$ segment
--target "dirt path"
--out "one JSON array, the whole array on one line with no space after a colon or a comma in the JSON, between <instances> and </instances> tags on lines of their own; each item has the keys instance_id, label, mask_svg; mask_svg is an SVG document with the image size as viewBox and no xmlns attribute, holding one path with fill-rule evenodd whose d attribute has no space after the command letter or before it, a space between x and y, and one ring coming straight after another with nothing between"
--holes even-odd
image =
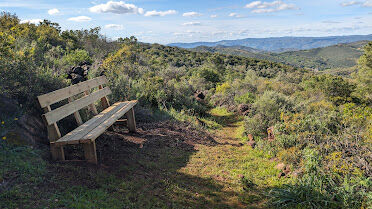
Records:
<instances>
[{"instance_id":1,"label":"dirt path","mask_svg":"<svg viewBox=\"0 0 372 209\"><path fill-rule=\"evenodd\" d=\"M273 164L263 158L260 152L254 151L239 138L239 130L243 123L242 118L231 114L215 114L216 119L223 127L215 132L215 139L219 144L213 147L197 144L194 147L199 151L193 155L185 167L180 169L180 172L205 178L210 179L218 185L222 185L220 189L211 192L210 198L215 202L223 203L232 208L265 208L266 199L263 195L263 189L252 188L250 191L245 191L241 182L243 175L251 175L263 169L272 168ZM266 180L261 174L256 176Z\"/></svg>"}]
</instances>

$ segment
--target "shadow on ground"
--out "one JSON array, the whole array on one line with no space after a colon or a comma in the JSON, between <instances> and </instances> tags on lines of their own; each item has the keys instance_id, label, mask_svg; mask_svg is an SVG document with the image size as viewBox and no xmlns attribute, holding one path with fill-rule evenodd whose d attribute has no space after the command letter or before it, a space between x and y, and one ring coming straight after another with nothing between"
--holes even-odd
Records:
<instances>
[{"instance_id":1,"label":"shadow on ground","mask_svg":"<svg viewBox=\"0 0 372 209\"><path fill-rule=\"evenodd\" d=\"M115 132L109 131L97 139L98 166L88 165L84 162L75 162L50 164L48 170L51 178L40 186L47 193L52 193L58 201L52 202L52 207L79 207L79 203L90 202L93 207L142 208L233 208L237 205L231 205L226 199L239 195L233 192L222 191L223 186L211 178L203 178L178 171L187 165L191 155L197 151L194 146L200 144L213 147L219 144L212 136L205 132L191 128L186 125L178 122L165 121L158 123L139 124L138 133L128 134L126 130L121 128L116 128ZM72 156L79 148L66 149L67 157L78 159L82 156ZM45 199L45 204L51 204L50 199ZM95 205L94 200L100 200Z\"/></svg>"}]
</instances>

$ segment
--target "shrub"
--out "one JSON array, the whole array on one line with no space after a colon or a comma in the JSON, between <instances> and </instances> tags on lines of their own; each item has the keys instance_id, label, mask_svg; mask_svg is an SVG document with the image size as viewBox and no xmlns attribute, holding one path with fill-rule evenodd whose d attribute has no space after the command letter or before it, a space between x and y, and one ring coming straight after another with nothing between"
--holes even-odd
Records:
<instances>
[{"instance_id":1,"label":"shrub","mask_svg":"<svg viewBox=\"0 0 372 209\"><path fill-rule=\"evenodd\" d=\"M356 178L345 176L342 183L338 184L337 180L331 175L326 173L322 168L322 159L319 155L319 152L313 149L304 149L304 166L305 174L294 183L285 185L281 188L275 188L270 191L269 196L271 199L271 204L277 208L360 208L366 206L369 201L370 203L370 196L372 181L368 178Z\"/></svg>"},{"instance_id":2,"label":"shrub","mask_svg":"<svg viewBox=\"0 0 372 209\"><path fill-rule=\"evenodd\" d=\"M238 104L249 104L254 103L255 99L255 95L252 93L248 92L242 95L238 96L236 96L234 97L234 101Z\"/></svg>"},{"instance_id":3,"label":"shrub","mask_svg":"<svg viewBox=\"0 0 372 209\"><path fill-rule=\"evenodd\" d=\"M77 49L69 53L65 56L64 55L64 59L66 63L66 64L71 65L77 65L83 62L85 62L92 63L92 59L87 51L82 49Z\"/></svg>"},{"instance_id":4,"label":"shrub","mask_svg":"<svg viewBox=\"0 0 372 209\"><path fill-rule=\"evenodd\" d=\"M281 112L290 111L293 105L289 99L283 94L271 91L267 91L260 97L258 97L252 106L252 111L250 114L251 117L245 120L245 124L246 132L252 134L256 136L265 136L267 128L274 125L280 120L280 116Z\"/></svg>"}]
</instances>

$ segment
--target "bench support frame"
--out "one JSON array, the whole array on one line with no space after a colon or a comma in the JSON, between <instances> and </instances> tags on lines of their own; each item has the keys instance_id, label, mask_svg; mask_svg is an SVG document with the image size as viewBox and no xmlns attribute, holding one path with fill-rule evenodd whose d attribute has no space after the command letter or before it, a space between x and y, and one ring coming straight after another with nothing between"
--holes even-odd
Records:
<instances>
[{"instance_id":1,"label":"bench support frame","mask_svg":"<svg viewBox=\"0 0 372 209\"><path fill-rule=\"evenodd\" d=\"M96 149L96 145L95 141L88 143L84 143L83 146L84 152L84 156L87 161L87 162L97 164L97 158Z\"/></svg>"},{"instance_id":2,"label":"bench support frame","mask_svg":"<svg viewBox=\"0 0 372 209\"><path fill-rule=\"evenodd\" d=\"M97 78L90 80L62 89L60 89L38 97L40 105L43 108L44 112L43 118L47 126L48 137L50 141L50 148L53 160L65 161L64 146L67 144L63 144L56 142L62 137L56 121L57 121L61 118L66 117L68 114L61 112L58 114L65 114L62 116L58 116L59 118L53 120L49 118L49 120L44 116L48 113L47 115L56 114L49 106L65 99L68 99L68 102L77 104L78 101L75 101L74 96L80 93L82 93L87 96L91 95L90 94L90 89L98 86L99 91L107 90L108 87L104 88L103 85L107 83L106 77L102 76ZM97 164L97 160L96 145L95 140L90 140L92 141L79 142L83 144L84 156L87 162ZM125 113L126 119L117 121L122 124L125 122L130 132L136 132L136 125L134 111L134 106ZM110 107L109 101L106 95L112 92L108 89L109 93L104 94L104 95L100 100L102 107L106 109ZM84 124L82 120L79 112L79 108L76 108L73 113L76 121L79 126ZM88 103L88 108L92 111L94 115L97 115L98 113L94 103Z\"/></svg>"}]
</instances>

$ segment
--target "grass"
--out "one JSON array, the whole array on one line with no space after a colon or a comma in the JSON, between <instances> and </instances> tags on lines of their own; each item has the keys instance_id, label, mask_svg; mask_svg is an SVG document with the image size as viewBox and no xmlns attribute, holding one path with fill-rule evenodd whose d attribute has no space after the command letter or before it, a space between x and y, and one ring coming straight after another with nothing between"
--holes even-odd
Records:
<instances>
[{"instance_id":1,"label":"grass","mask_svg":"<svg viewBox=\"0 0 372 209\"><path fill-rule=\"evenodd\" d=\"M29 147L11 145L5 141L1 142L0 159L1 168L0 177L0 208L152 208L267 208L267 193L270 188L287 183L289 179L277 178L278 170L274 168L276 163L269 160L270 156L263 151L251 149L248 145L243 144L237 131L242 124L241 120L236 121L237 117L223 109L213 109L208 119L223 127L214 131L216 136L213 144L177 142L178 135L168 135L162 132L148 133L136 136L148 140L141 149L135 144L123 141L107 135L97 141L98 156L103 164L96 166L78 162L58 163L49 160L49 153L47 147L37 149ZM168 127L158 127L161 132ZM169 134L173 134L177 130L173 128Z\"/></svg>"}]
</instances>

